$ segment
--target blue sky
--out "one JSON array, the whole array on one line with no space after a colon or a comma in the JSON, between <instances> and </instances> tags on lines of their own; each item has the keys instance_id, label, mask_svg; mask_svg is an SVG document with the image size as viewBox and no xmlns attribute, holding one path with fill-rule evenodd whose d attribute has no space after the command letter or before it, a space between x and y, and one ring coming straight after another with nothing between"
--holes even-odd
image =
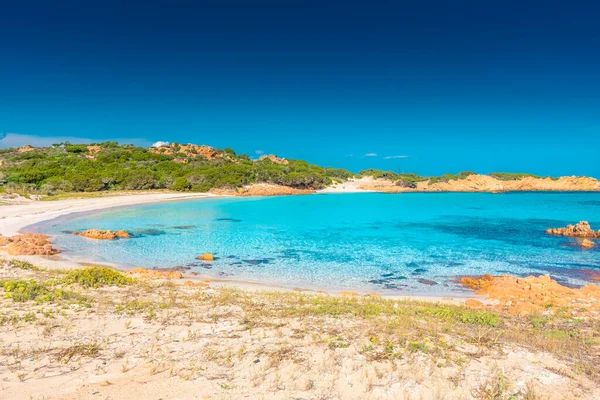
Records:
<instances>
[{"instance_id":1,"label":"blue sky","mask_svg":"<svg viewBox=\"0 0 600 400\"><path fill-rule=\"evenodd\" d=\"M100 2L3 1L3 25L0 37L0 147L29 143L43 144L60 140L81 141L114 140L145 145L160 140L228 147L253 155L262 152L355 170L372 167L430 174L468 170L484 173L495 171L528 172L547 175L600 175L598 152L600 140L600 5L592 1L408 1L207 1L122 2L109 0Z\"/></svg>"}]
</instances>

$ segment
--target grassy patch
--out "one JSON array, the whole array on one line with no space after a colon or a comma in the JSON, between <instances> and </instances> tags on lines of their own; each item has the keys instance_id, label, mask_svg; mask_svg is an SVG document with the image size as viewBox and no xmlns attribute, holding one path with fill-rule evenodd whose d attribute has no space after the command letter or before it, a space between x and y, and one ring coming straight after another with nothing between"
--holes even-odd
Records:
<instances>
[{"instance_id":1,"label":"grassy patch","mask_svg":"<svg viewBox=\"0 0 600 400\"><path fill-rule=\"evenodd\" d=\"M77 299L81 297L75 293L56 287L50 282L38 282L34 280L10 280L1 282L4 289L4 296L16 302L34 301L38 303L50 302L54 302L58 300L69 299Z\"/></svg>"},{"instance_id":2,"label":"grassy patch","mask_svg":"<svg viewBox=\"0 0 600 400\"><path fill-rule=\"evenodd\" d=\"M77 269L68 272L64 280L69 284L76 283L87 288L95 288L108 285L109 286L122 286L134 284L135 280L111 268L94 266L89 268Z\"/></svg>"}]
</instances>

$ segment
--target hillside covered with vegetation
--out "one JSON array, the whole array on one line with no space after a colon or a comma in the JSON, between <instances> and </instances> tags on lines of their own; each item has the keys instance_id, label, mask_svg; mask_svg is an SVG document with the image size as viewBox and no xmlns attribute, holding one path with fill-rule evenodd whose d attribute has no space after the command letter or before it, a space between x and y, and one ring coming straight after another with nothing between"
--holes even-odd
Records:
<instances>
[{"instance_id":1,"label":"hillside covered with vegetation","mask_svg":"<svg viewBox=\"0 0 600 400\"><path fill-rule=\"evenodd\" d=\"M0 191L52 195L69 192L92 192L114 190L140 190L167 189L179 191L205 192L213 189L234 189L256 183L268 183L299 189L321 189L335 182L342 182L354 177L371 177L391 181L400 187L414 188L418 182L427 181L431 184L467 178L475 172L464 172L433 177L371 169L360 171L358 175L341 168L326 168L298 160L288 160L272 156L264 156L257 160L253 160L245 154L237 155L233 149L217 149L207 146L173 144L156 148L146 148L107 142L89 145L83 144L71 144L67 142L44 148L35 148L28 146L0 150ZM492 173L488 175L500 180L518 180L528 176L537 177L530 174Z\"/></svg>"},{"instance_id":2,"label":"hillside covered with vegetation","mask_svg":"<svg viewBox=\"0 0 600 400\"><path fill-rule=\"evenodd\" d=\"M263 182L303 189L319 189L331 184L333 180L344 180L355 174L342 169L324 168L304 161L279 159L275 162L267 157L260 160L252 160L246 155L238 155L231 149L220 150L204 146L181 146L176 144L164 148L152 149L106 142L92 145L75 145L63 143L47 148L33 148L29 147L0 150L0 184L4 189L31 193L36 192L49 195L64 192L81 192L88 191L169 189L183 191L205 192L213 188L237 188L244 185Z\"/></svg>"}]
</instances>

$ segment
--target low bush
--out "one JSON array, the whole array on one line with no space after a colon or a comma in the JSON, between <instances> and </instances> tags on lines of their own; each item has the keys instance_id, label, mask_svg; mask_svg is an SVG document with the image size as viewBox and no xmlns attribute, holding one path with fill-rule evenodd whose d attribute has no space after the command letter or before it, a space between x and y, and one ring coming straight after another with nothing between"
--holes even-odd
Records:
<instances>
[{"instance_id":1,"label":"low bush","mask_svg":"<svg viewBox=\"0 0 600 400\"><path fill-rule=\"evenodd\" d=\"M111 268L94 266L89 268L77 269L68 272L64 280L68 284L76 283L87 288L91 287L95 288L107 285L110 286L121 286L130 285L136 281L132 278L127 276Z\"/></svg>"}]
</instances>

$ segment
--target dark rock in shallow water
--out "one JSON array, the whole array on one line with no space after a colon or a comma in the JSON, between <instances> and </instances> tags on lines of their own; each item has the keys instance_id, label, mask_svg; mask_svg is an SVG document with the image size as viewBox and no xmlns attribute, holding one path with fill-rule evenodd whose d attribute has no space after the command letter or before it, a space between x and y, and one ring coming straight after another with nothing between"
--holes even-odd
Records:
<instances>
[{"instance_id":1,"label":"dark rock in shallow water","mask_svg":"<svg viewBox=\"0 0 600 400\"><path fill-rule=\"evenodd\" d=\"M416 280L421 284L430 285L438 285L438 282L437 282L430 280L421 278Z\"/></svg>"},{"instance_id":2,"label":"dark rock in shallow water","mask_svg":"<svg viewBox=\"0 0 600 400\"><path fill-rule=\"evenodd\" d=\"M241 262L232 262L234 263L230 263L230 265L243 265L243 263Z\"/></svg>"},{"instance_id":3,"label":"dark rock in shallow water","mask_svg":"<svg viewBox=\"0 0 600 400\"><path fill-rule=\"evenodd\" d=\"M150 228L145 228L147 229L141 229L133 230L132 232L134 237L153 236L157 236L161 235L166 234L166 232L162 230Z\"/></svg>"},{"instance_id":4,"label":"dark rock in shallow water","mask_svg":"<svg viewBox=\"0 0 600 400\"><path fill-rule=\"evenodd\" d=\"M386 278L394 276L394 273L384 273L386 274L382 274L379 276Z\"/></svg>"},{"instance_id":5,"label":"dark rock in shallow water","mask_svg":"<svg viewBox=\"0 0 600 400\"><path fill-rule=\"evenodd\" d=\"M219 272L217 275L221 277L224 277L233 276L233 274L224 272Z\"/></svg>"},{"instance_id":6,"label":"dark rock in shallow water","mask_svg":"<svg viewBox=\"0 0 600 400\"><path fill-rule=\"evenodd\" d=\"M406 267L411 268L417 268L421 266L418 263L414 262L408 262L410 263L406 263Z\"/></svg>"},{"instance_id":7,"label":"dark rock in shallow water","mask_svg":"<svg viewBox=\"0 0 600 400\"><path fill-rule=\"evenodd\" d=\"M238 257L234 255L230 255L225 258L231 259L234 259Z\"/></svg>"},{"instance_id":8,"label":"dark rock in shallow water","mask_svg":"<svg viewBox=\"0 0 600 400\"><path fill-rule=\"evenodd\" d=\"M189 226L174 226L171 228L176 229L181 229L179 230L187 229L191 229L195 228L195 226L191 226L191 225Z\"/></svg>"},{"instance_id":9,"label":"dark rock in shallow water","mask_svg":"<svg viewBox=\"0 0 600 400\"><path fill-rule=\"evenodd\" d=\"M267 264L273 259L269 258L264 258L266 259L249 259L241 260L249 264L254 265Z\"/></svg>"},{"instance_id":10,"label":"dark rock in shallow water","mask_svg":"<svg viewBox=\"0 0 600 400\"><path fill-rule=\"evenodd\" d=\"M415 269L412 273L412 275L419 275L427 272L429 270L422 268L419 268Z\"/></svg>"},{"instance_id":11,"label":"dark rock in shallow water","mask_svg":"<svg viewBox=\"0 0 600 400\"><path fill-rule=\"evenodd\" d=\"M217 218L216 221L231 222L242 222L242 220L241 219L227 218Z\"/></svg>"}]
</instances>

